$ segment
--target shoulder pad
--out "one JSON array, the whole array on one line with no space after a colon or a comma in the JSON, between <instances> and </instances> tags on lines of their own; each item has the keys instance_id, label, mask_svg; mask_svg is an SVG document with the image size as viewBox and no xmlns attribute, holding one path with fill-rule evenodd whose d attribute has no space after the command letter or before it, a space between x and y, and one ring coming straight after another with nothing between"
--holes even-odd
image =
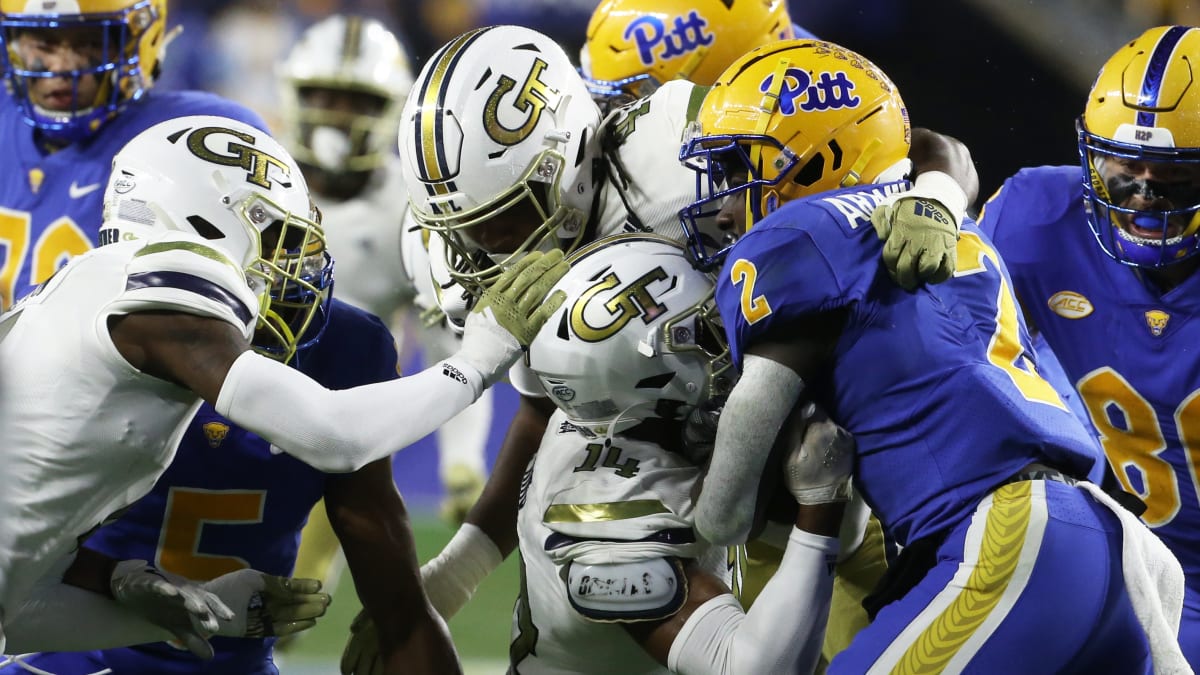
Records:
<instances>
[{"instance_id":1,"label":"shoulder pad","mask_svg":"<svg viewBox=\"0 0 1200 675\"><path fill-rule=\"evenodd\" d=\"M568 564L566 580L569 602L578 613L589 620L607 622L623 622L661 620L673 615L681 608L687 597L688 585L681 561L673 557L652 559L627 563L587 565L574 562Z\"/></svg>"},{"instance_id":2,"label":"shoulder pad","mask_svg":"<svg viewBox=\"0 0 1200 675\"><path fill-rule=\"evenodd\" d=\"M126 265L126 290L112 303L117 311L128 312L159 309L177 311L225 320L239 327L248 335L256 324L259 307L258 298L247 282L245 273L231 257L218 247L214 247L197 238L183 237L176 234L148 241Z\"/></svg>"}]
</instances>

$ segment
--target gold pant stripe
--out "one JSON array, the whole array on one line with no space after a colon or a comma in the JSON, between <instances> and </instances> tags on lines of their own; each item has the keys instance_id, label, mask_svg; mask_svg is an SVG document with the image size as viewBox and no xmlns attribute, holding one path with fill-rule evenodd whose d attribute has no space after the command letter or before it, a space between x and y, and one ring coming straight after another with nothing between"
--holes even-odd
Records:
<instances>
[{"instance_id":1,"label":"gold pant stripe","mask_svg":"<svg viewBox=\"0 0 1200 675\"><path fill-rule=\"evenodd\" d=\"M1039 481L1024 481L1003 486L983 501L977 509L965 539L964 560L954 578L893 642L871 669L870 673L917 674L960 671L1005 618L1027 584L1044 532L1047 519L1043 483Z\"/></svg>"}]
</instances>

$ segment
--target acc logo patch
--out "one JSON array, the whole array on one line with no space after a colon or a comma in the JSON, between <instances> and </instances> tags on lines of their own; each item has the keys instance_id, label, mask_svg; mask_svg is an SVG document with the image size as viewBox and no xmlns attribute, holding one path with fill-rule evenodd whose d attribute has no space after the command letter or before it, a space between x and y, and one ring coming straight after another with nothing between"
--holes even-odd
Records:
<instances>
[{"instance_id":1,"label":"acc logo patch","mask_svg":"<svg viewBox=\"0 0 1200 675\"><path fill-rule=\"evenodd\" d=\"M1087 298L1080 294L1070 291L1060 291L1049 298L1048 305L1056 314L1068 319L1081 319L1091 314L1094 310L1093 306Z\"/></svg>"},{"instance_id":2,"label":"acc logo patch","mask_svg":"<svg viewBox=\"0 0 1200 675\"><path fill-rule=\"evenodd\" d=\"M206 438L210 447L215 448L219 447L226 437L230 429L229 425L219 422L207 422L202 427Z\"/></svg>"},{"instance_id":3,"label":"acc logo patch","mask_svg":"<svg viewBox=\"0 0 1200 675\"><path fill-rule=\"evenodd\" d=\"M576 392L572 389L564 385L557 385L553 387L551 392L555 397L564 402L569 402L575 398Z\"/></svg>"},{"instance_id":4,"label":"acc logo patch","mask_svg":"<svg viewBox=\"0 0 1200 675\"><path fill-rule=\"evenodd\" d=\"M1145 312L1145 316L1149 329L1153 336L1158 337L1162 335L1166 327L1170 317L1167 313L1160 310L1150 310Z\"/></svg>"}]
</instances>

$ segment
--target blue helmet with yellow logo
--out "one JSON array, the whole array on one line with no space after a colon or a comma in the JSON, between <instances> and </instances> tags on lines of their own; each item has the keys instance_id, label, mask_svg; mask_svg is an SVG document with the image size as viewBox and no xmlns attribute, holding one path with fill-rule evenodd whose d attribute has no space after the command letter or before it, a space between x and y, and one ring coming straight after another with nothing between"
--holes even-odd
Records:
<instances>
[{"instance_id":1,"label":"blue helmet with yellow logo","mask_svg":"<svg viewBox=\"0 0 1200 675\"><path fill-rule=\"evenodd\" d=\"M69 143L89 137L130 102L142 98L158 75L166 34L167 0L75 0L71 2L47 2L32 0L0 0L0 51L9 92L29 123L51 140Z\"/></svg>"},{"instance_id":2,"label":"blue helmet with yellow logo","mask_svg":"<svg viewBox=\"0 0 1200 675\"><path fill-rule=\"evenodd\" d=\"M1184 26L1154 27L1118 50L1103 66L1090 92L1084 112L1077 125L1089 224L1103 250L1117 261L1137 267L1158 268L1185 260L1200 252L1200 76L1195 63L1200 51L1200 28Z\"/></svg>"},{"instance_id":3,"label":"blue helmet with yellow logo","mask_svg":"<svg viewBox=\"0 0 1200 675\"><path fill-rule=\"evenodd\" d=\"M880 69L863 57L836 44L815 40L793 40L759 48L732 63L706 96L681 151L680 160L697 172L697 201L681 211L682 224L698 259L712 263L717 258L703 236L701 221L711 218L727 197L746 191L747 228L791 199L873 181L906 164L912 136L908 115L897 88Z\"/></svg>"}]
</instances>

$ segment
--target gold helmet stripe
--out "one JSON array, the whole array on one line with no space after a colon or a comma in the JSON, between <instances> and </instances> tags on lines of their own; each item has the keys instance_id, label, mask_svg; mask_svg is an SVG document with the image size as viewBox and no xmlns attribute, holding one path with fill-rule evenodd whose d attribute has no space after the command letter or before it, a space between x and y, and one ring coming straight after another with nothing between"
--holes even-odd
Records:
<instances>
[{"instance_id":1,"label":"gold helmet stripe","mask_svg":"<svg viewBox=\"0 0 1200 675\"><path fill-rule=\"evenodd\" d=\"M363 23L362 18L356 15L350 15L346 17L345 33L343 41L341 58L342 68L348 70L353 62L358 56L362 49L362 33Z\"/></svg>"},{"instance_id":2,"label":"gold helmet stripe","mask_svg":"<svg viewBox=\"0 0 1200 675\"><path fill-rule=\"evenodd\" d=\"M464 34L447 45L435 56L428 75L421 84L418 96L419 104L413 121L419 140L416 147L416 158L421 180L428 182L442 181L452 177L445 153L443 118L441 112L454 69L466 47L493 27L484 27Z\"/></svg>"}]
</instances>

